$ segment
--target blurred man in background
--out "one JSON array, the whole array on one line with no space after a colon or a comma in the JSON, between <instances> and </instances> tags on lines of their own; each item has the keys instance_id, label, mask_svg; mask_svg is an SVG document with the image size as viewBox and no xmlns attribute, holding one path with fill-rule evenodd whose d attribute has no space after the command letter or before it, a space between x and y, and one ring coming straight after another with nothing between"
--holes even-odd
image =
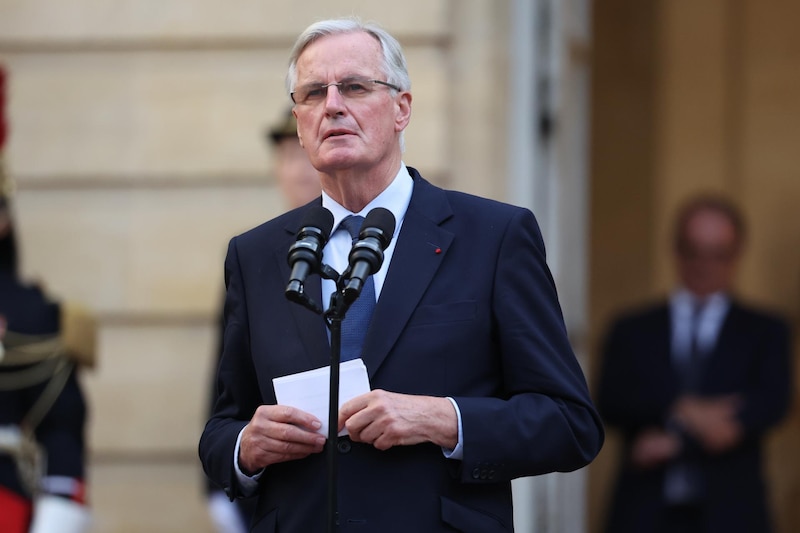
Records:
<instances>
[{"instance_id":1,"label":"blurred man in background","mask_svg":"<svg viewBox=\"0 0 800 533\"><path fill-rule=\"evenodd\" d=\"M762 450L766 433L782 419L791 401L790 330L783 319L755 309L737 300L732 292L736 268L744 246L745 226L741 213L723 197L703 196L690 200L678 214L675 230L674 251L680 284L664 302L624 315L615 322L605 340L598 406L606 423L621 430L624 440L619 474L606 530L610 533L661 532L667 533L722 532L765 533L771 531L762 467Z\"/></svg>"},{"instance_id":2,"label":"blurred man in background","mask_svg":"<svg viewBox=\"0 0 800 533\"><path fill-rule=\"evenodd\" d=\"M297 134L297 122L289 107L279 122L267 132L266 136L269 141L273 151L274 163L274 173L283 195L286 208L291 209L305 205L320 196L321 190L319 173L312 165L306 153L300 144Z\"/></svg>"},{"instance_id":3,"label":"blurred man in background","mask_svg":"<svg viewBox=\"0 0 800 533\"><path fill-rule=\"evenodd\" d=\"M320 196L321 188L319 175L310 162L298 139L296 120L289 107L278 122L266 131L265 137L272 151L274 174L279 186L287 209L292 209L306 204ZM254 499L241 499L231 502L221 489L208 480L208 492L209 512L218 533L246 533L255 502ZM215 372L222 352L222 333L223 329L221 325L218 335L218 343L214 368ZM216 397L215 380L212 385L211 410Z\"/></svg>"}]
</instances>

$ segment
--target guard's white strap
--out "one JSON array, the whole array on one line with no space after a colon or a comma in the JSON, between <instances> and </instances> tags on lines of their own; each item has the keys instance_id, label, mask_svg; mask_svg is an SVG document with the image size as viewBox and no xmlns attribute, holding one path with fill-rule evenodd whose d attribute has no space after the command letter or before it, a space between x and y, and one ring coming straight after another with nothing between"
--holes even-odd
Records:
<instances>
[{"instance_id":1,"label":"guard's white strap","mask_svg":"<svg viewBox=\"0 0 800 533\"><path fill-rule=\"evenodd\" d=\"M91 515L87 507L72 501L57 496L41 495L36 500L34 504L33 521L29 533L87 533L91 524Z\"/></svg>"}]
</instances>

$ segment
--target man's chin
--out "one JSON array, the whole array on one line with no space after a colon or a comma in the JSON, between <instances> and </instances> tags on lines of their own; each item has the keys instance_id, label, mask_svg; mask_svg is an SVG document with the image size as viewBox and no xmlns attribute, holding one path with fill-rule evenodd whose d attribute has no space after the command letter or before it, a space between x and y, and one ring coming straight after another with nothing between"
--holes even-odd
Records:
<instances>
[{"instance_id":1,"label":"man's chin","mask_svg":"<svg viewBox=\"0 0 800 533\"><path fill-rule=\"evenodd\" d=\"M360 163L363 159L351 149L342 147L331 150L326 150L314 164L318 171L325 173L330 173L339 170L348 169Z\"/></svg>"}]
</instances>

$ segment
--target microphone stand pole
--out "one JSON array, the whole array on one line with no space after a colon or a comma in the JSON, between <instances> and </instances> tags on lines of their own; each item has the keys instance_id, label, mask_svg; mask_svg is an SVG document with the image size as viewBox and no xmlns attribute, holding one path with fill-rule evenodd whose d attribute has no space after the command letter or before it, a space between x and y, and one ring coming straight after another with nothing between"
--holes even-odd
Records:
<instances>
[{"instance_id":1,"label":"microphone stand pole","mask_svg":"<svg viewBox=\"0 0 800 533\"><path fill-rule=\"evenodd\" d=\"M325 321L330 333L330 368L327 449L327 461L328 465L327 488L328 497L327 506L327 533L335 533L338 527L338 503L337 490L338 468L337 444L338 438L338 413L341 351L341 326L347 310L355 299L349 301L344 296L344 277L327 264L321 264L319 273L322 278L335 281L337 289L331 296L329 308L324 314ZM307 308L317 314L322 314L322 308L314 302L302 289L298 292L287 292L287 298Z\"/></svg>"},{"instance_id":2,"label":"microphone stand pole","mask_svg":"<svg viewBox=\"0 0 800 533\"><path fill-rule=\"evenodd\" d=\"M331 295L329 308L324 314L325 321L330 333L331 348L330 353L329 406L328 419L327 454L328 471L327 482L328 493L327 510L327 533L336 533L338 526L338 496L337 492L338 466L338 416L341 346L341 326L346 313L350 306L357 297L344 297L345 278L329 266L324 264L320 268L320 277L336 282L337 290ZM294 302L302 305L317 314L321 314L322 310L303 290L299 292L287 293L287 298Z\"/></svg>"},{"instance_id":3,"label":"microphone stand pole","mask_svg":"<svg viewBox=\"0 0 800 533\"><path fill-rule=\"evenodd\" d=\"M327 453L328 471L328 500L327 505L328 533L335 533L338 526L338 493L337 489L338 469L338 414L340 371L341 345L341 326L346 309L342 307L344 303L341 290L337 290L331 297L331 305L326 315L326 321L330 331L331 352L330 357L329 404L328 423Z\"/></svg>"},{"instance_id":4,"label":"microphone stand pole","mask_svg":"<svg viewBox=\"0 0 800 533\"><path fill-rule=\"evenodd\" d=\"M341 327L347 311L353 302L360 296L363 283L361 276L354 276L351 270L352 264L341 274L318 258L319 273L322 278L335 281L336 291L331 295L329 309L323 314L326 324L330 331L331 350L330 354L328 432L327 440L328 482L328 504L327 509L328 533L335 533L338 527L338 499L337 495L338 457L338 414L341 352ZM369 233L362 235L362 242L355 243L348 258L351 264L355 253L356 263L360 273L365 266L376 272L383 261L383 251L389 244L395 228L395 217L386 209L376 208L367 215L365 222L374 216L374 226ZM317 314L322 314L322 309L303 290L302 282L293 279L287 288L286 295L288 299L304 306ZM347 278L360 280L358 284L345 283Z\"/></svg>"},{"instance_id":5,"label":"microphone stand pole","mask_svg":"<svg viewBox=\"0 0 800 533\"><path fill-rule=\"evenodd\" d=\"M335 533L339 525L338 516L338 489L337 485L338 475L338 414L341 352L341 327L347 311L356 298L346 298L344 290L345 284L344 275L339 275L329 266L323 264L321 276L336 281L337 290L331 295L329 308L325 314L326 323L330 331L331 350L330 355L329 404L328 423L327 453L328 467L328 504L327 508L328 526L327 533Z\"/></svg>"}]
</instances>

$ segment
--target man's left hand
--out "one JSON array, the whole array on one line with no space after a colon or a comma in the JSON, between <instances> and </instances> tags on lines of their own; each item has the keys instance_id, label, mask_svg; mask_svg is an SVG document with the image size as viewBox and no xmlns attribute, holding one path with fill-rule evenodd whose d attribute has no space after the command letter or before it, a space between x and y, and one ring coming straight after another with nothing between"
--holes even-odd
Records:
<instances>
[{"instance_id":1,"label":"man's left hand","mask_svg":"<svg viewBox=\"0 0 800 533\"><path fill-rule=\"evenodd\" d=\"M453 406L447 398L401 394L378 389L352 399L343 404L339 412L339 430L346 427L352 441L372 444L376 449L385 450L398 445L410 445L426 442L431 442L447 449L452 449L457 445L458 429L457 415Z\"/></svg>"},{"instance_id":2,"label":"man's left hand","mask_svg":"<svg viewBox=\"0 0 800 533\"><path fill-rule=\"evenodd\" d=\"M739 443L743 435L743 429L737 417L741 402L741 398L735 395L707 398L688 396L682 398L675 404L674 415L677 421L691 434L700 441L705 448L712 453L719 453L729 450Z\"/></svg>"}]
</instances>

